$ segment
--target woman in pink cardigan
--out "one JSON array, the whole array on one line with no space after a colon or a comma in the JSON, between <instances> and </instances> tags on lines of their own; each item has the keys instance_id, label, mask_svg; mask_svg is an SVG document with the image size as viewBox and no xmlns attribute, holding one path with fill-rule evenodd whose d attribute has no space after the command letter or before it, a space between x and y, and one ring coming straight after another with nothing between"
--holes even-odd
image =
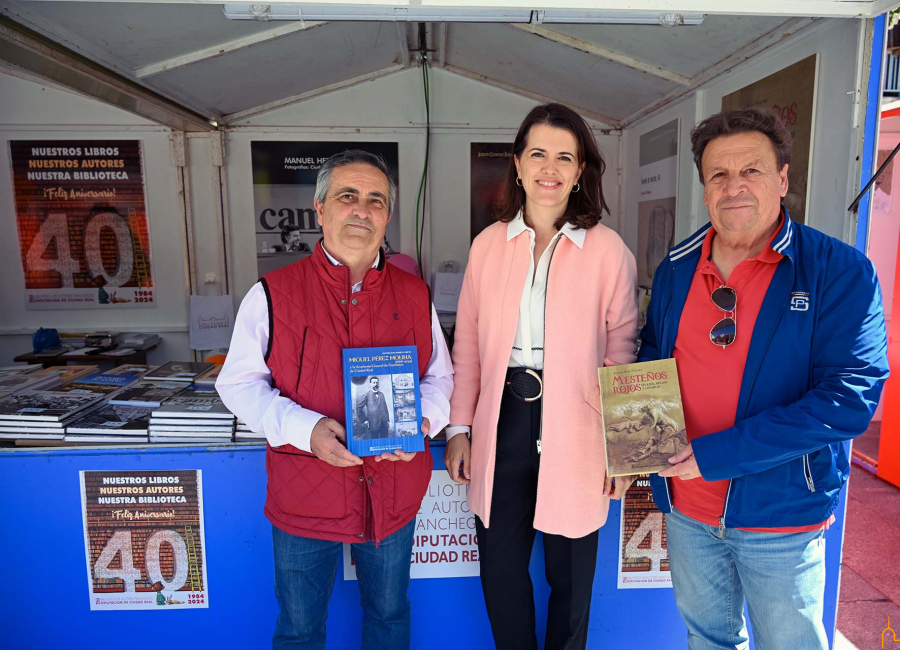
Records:
<instances>
[{"instance_id":1,"label":"woman in pink cardigan","mask_svg":"<svg viewBox=\"0 0 900 650\"><path fill-rule=\"evenodd\" d=\"M534 108L524 120L515 139L502 210L497 221L474 239L459 302L453 352L455 375L445 461L452 479L470 484L469 503L476 515L482 586L496 647L519 650L536 649L534 600L528 568L536 530L544 532L545 570L551 587L545 648L585 648L599 529L606 520L610 498L620 498L632 481L606 478L597 367L635 361L637 332L636 269L634 257L615 232L598 223L607 207L600 182L605 166L588 125L573 110L555 103Z\"/></svg>"}]
</instances>

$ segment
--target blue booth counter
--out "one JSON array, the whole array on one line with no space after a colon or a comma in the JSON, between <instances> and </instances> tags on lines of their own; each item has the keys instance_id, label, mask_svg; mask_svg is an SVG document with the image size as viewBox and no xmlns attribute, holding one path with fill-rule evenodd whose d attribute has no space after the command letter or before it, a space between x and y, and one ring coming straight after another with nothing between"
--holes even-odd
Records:
<instances>
[{"instance_id":1,"label":"blue booth counter","mask_svg":"<svg viewBox=\"0 0 900 650\"><path fill-rule=\"evenodd\" d=\"M0 559L5 593L0 638L1 648L78 648L171 645L198 648L268 648L277 613L273 587L271 527L263 515L266 481L263 446L220 445L214 446L36 449L0 449L0 521L4 522L0 543ZM195 470L202 470L205 551L209 608L188 610L90 611L79 477L80 470ZM615 502L600 537L590 625L589 648L604 648L616 643L641 648L685 648L687 633L676 609L671 589L616 589L620 508ZM411 581L412 649L493 648L478 577L419 578ZM360 648L362 611L356 581L345 581L339 568L328 617L328 648ZM835 623L844 517L842 500L835 523L827 533L827 573L825 623L831 640ZM538 637L542 640L549 589L543 576L543 558L539 535L531 565L537 603ZM431 446L436 470L443 468L442 445Z\"/></svg>"}]
</instances>

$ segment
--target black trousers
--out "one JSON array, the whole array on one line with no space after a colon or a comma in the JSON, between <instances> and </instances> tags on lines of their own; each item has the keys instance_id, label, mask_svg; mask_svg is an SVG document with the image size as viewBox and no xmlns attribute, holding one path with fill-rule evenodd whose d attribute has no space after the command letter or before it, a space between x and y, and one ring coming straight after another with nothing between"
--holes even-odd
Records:
<instances>
[{"instance_id":1,"label":"black trousers","mask_svg":"<svg viewBox=\"0 0 900 650\"><path fill-rule=\"evenodd\" d=\"M536 498L539 461L536 444L540 432L541 400L527 404L512 396L507 388L504 393L500 409L495 469L490 516L490 528L485 528L480 518L476 517L482 587L496 647L500 650L537 650L533 588L528 569L536 532L533 526ZM589 615L599 536L596 531L582 538L573 539L558 535L544 534L545 568L546 578L551 588L545 644L546 650L567 649L582 649L586 648Z\"/></svg>"}]
</instances>

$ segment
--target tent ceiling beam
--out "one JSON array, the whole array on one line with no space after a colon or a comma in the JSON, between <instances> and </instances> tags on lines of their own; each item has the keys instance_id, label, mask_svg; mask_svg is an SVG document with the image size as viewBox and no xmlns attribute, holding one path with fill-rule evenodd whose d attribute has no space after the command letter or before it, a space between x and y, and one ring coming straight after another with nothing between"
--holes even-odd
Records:
<instances>
[{"instance_id":1,"label":"tent ceiling beam","mask_svg":"<svg viewBox=\"0 0 900 650\"><path fill-rule=\"evenodd\" d=\"M223 124L232 125L236 122L267 112L319 97L326 94L347 88L395 73L405 68L399 64L395 64L384 68L325 86L306 92L271 102L252 108L224 116L219 122Z\"/></svg>"},{"instance_id":2,"label":"tent ceiling beam","mask_svg":"<svg viewBox=\"0 0 900 650\"><path fill-rule=\"evenodd\" d=\"M817 22L817 18L802 17L788 20L730 55L693 78L689 86L675 89L658 100L626 117L621 121L623 127L628 126L669 104L674 102L699 88L713 79L728 72L737 66L780 42Z\"/></svg>"},{"instance_id":3,"label":"tent ceiling beam","mask_svg":"<svg viewBox=\"0 0 900 650\"><path fill-rule=\"evenodd\" d=\"M409 65L410 59L409 45L406 24L398 22L396 26L398 37L399 52L398 55L398 62L402 67L406 67Z\"/></svg>"},{"instance_id":4,"label":"tent ceiling beam","mask_svg":"<svg viewBox=\"0 0 900 650\"><path fill-rule=\"evenodd\" d=\"M135 71L135 76L139 79L145 78L178 68L215 58L248 47L262 43L291 34L328 24L324 22L304 22L292 23L281 23L276 27L269 31L245 37L199 50L140 68Z\"/></svg>"},{"instance_id":5,"label":"tent ceiling beam","mask_svg":"<svg viewBox=\"0 0 900 650\"><path fill-rule=\"evenodd\" d=\"M471 21L477 21L479 12L523 10L544 11L617 12L695 13L737 15L828 17L875 17L894 6L897 0L757 0L751 3L723 3L718 0L592 0L527 0L442 0L370 0L353 3L346 0L316 0L308 5L335 7L335 11L352 19L351 8L394 10L407 9L412 12L419 9L452 11L457 19L469 17ZM130 0L147 4L185 4L185 0ZM305 6L295 0L268 0L268 4L275 6L282 5ZM222 6L222 0L188 0L188 4L206 4ZM72 2L96 2L96 0L62 0ZM38 2L60 0L34 0Z\"/></svg>"},{"instance_id":6,"label":"tent ceiling beam","mask_svg":"<svg viewBox=\"0 0 900 650\"><path fill-rule=\"evenodd\" d=\"M604 59L684 86L689 86L692 81L689 77L615 51L539 25L510 24L510 26L520 30L551 41Z\"/></svg>"},{"instance_id":7,"label":"tent ceiling beam","mask_svg":"<svg viewBox=\"0 0 900 650\"><path fill-rule=\"evenodd\" d=\"M0 15L0 59L17 68L82 95L86 95L168 127L182 131L213 131L214 127L207 118L151 91L116 73L103 68L97 64Z\"/></svg>"}]
</instances>

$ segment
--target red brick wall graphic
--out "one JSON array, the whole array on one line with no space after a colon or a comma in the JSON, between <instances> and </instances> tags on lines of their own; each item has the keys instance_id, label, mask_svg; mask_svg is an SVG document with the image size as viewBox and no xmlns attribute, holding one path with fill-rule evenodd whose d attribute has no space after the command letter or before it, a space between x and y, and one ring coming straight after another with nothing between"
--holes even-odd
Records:
<instances>
[{"instance_id":1,"label":"red brick wall graphic","mask_svg":"<svg viewBox=\"0 0 900 650\"><path fill-rule=\"evenodd\" d=\"M199 470L178 470L174 471L82 471L82 492L86 547L92 603L100 608L111 602L124 606L145 605L207 606L202 517L202 491Z\"/></svg>"},{"instance_id":2,"label":"red brick wall graphic","mask_svg":"<svg viewBox=\"0 0 900 650\"><path fill-rule=\"evenodd\" d=\"M148 220L145 201L140 141L35 141L10 141L19 240L26 288L26 306L30 309L64 308L73 306L105 308L151 306L154 299Z\"/></svg>"},{"instance_id":3,"label":"red brick wall graphic","mask_svg":"<svg viewBox=\"0 0 900 650\"><path fill-rule=\"evenodd\" d=\"M620 574L633 573L656 573L669 571L669 563L663 514L657 509L653 501L648 479L644 478L637 480L628 490L622 504L621 544L620 553Z\"/></svg>"}]
</instances>

